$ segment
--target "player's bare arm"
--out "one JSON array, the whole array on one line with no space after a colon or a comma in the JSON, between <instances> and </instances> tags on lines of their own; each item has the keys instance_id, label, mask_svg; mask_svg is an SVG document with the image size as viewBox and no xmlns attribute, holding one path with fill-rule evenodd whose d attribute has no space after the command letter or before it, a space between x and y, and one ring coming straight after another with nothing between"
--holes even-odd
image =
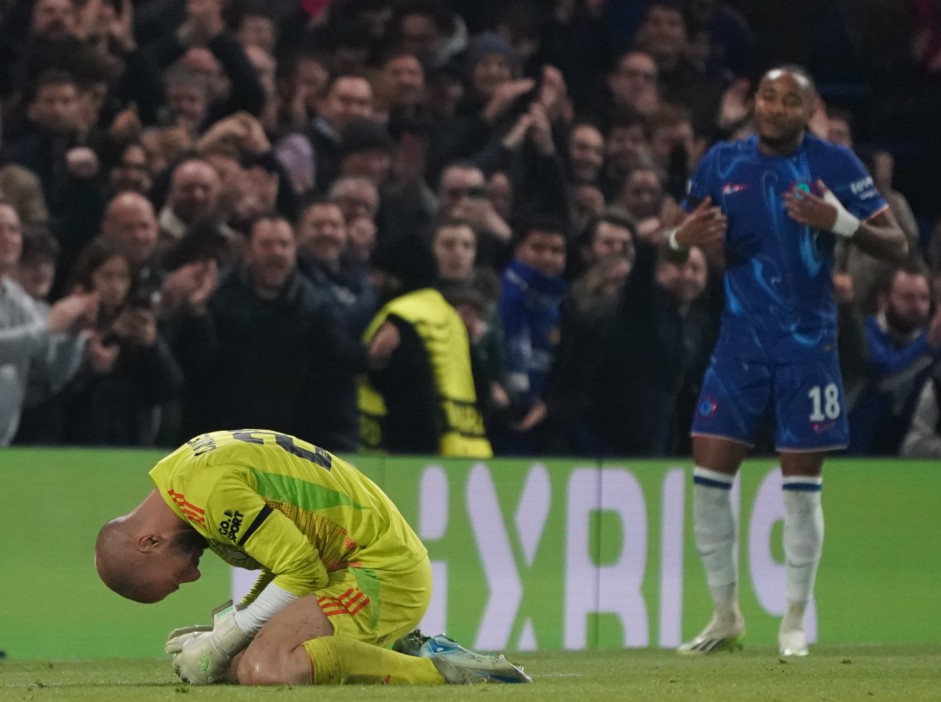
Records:
<instances>
[{"instance_id":1,"label":"player's bare arm","mask_svg":"<svg viewBox=\"0 0 941 702\"><path fill-rule=\"evenodd\" d=\"M907 238L890 210L885 209L867 221L861 221L851 215L821 180L816 183L819 195L799 189L785 194L785 202L788 214L795 221L814 228L832 232L851 239L864 252L881 260L896 263L902 263L908 256L908 245Z\"/></svg>"}]
</instances>

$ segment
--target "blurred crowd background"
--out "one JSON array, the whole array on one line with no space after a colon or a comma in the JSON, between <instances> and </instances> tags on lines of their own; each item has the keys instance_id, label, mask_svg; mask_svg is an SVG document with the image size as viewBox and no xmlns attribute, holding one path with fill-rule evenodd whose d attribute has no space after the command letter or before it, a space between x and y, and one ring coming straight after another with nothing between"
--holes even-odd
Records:
<instances>
[{"instance_id":1,"label":"blurred crowd background","mask_svg":"<svg viewBox=\"0 0 941 702\"><path fill-rule=\"evenodd\" d=\"M813 74L821 97L810 129L857 152L911 240L911 261L893 268L840 244L834 276L853 455L941 456L941 126L941 2L933 0L638 0L0 0L0 444L173 446L204 430L255 426L296 434L332 450L457 455L663 456L689 453L688 428L723 304L721 251L672 252L663 234L677 221L688 177L711 143L749 136L753 91L764 70L799 63ZM774 449L764 435L755 450Z\"/></svg>"}]
</instances>

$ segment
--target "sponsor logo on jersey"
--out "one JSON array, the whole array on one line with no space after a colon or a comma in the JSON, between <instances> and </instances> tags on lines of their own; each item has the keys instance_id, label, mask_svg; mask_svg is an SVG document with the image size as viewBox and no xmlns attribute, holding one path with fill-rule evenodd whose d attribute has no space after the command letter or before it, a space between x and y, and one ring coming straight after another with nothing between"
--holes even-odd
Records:
<instances>
[{"instance_id":1,"label":"sponsor logo on jersey","mask_svg":"<svg viewBox=\"0 0 941 702\"><path fill-rule=\"evenodd\" d=\"M244 516L241 512L231 509L224 512L226 519L221 522L219 526L220 534L229 538L233 543L237 541L238 535Z\"/></svg>"},{"instance_id":2,"label":"sponsor logo on jersey","mask_svg":"<svg viewBox=\"0 0 941 702\"><path fill-rule=\"evenodd\" d=\"M863 199L875 196L876 189L871 175L850 184L850 189L853 194L859 196Z\"/></svg>"},{"instance_id":3,"label":"sponsor logo on jersey","mask_svg":"<svg viewBox=\"0 0 941 702\"><path fill-rule=\"evenodd\" d=\"M728 195L732 194L748 189L749 185L745 184L725 183L722 188L722 195Z\"/></svg>"}]
</instances>

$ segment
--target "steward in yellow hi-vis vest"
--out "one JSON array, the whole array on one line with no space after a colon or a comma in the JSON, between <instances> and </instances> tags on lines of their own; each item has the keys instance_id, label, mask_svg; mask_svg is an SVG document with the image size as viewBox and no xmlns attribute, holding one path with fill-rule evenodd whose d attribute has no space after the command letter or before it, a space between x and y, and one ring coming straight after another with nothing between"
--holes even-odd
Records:
<instances>
[{"instance_id":1,"label":"steward in yellow hi-vis vest","mask_svg":"<svg viewBox=\"0 0 941 702\"><path fill-rule=\"evenodd\" d=\"M367 449L417 453L434 453L445 456L491 457L492 449L486 435L483 418L477 403L467 330L456 311L434 288L422 288L397 297L380 309L364 334L364 342L369 346L385 324L394 324L401 339L385 367L367 374L360 380L359 401L362 445Z\"/></svg>"}]
</instances>

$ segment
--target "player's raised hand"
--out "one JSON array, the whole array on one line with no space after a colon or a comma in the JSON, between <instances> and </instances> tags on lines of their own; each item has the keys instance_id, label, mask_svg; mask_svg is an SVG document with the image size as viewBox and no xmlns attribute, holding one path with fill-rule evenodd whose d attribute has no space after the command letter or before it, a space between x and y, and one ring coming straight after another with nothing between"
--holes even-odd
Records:
<instances>
[{"instance_id":1,"label":"player's raised hand","mask_svg":"<svg viewBox=\"0 0 941 702\"><path fill-rule=\"evenodd\" d=\"M784 194L785 205L788 216L799 223L824 231L830 231L843 237L852 237L860 225L860 220L848 212L836 197L827 187L822 180L818 179L816 185L819 195L813 193L806 189L796 187Z\"/></svg>"},{"instance_id":2,"label":"player's raised hand","mask_svg":"<svg viewBox=\"0 0 941 702\"><path fill-rule=\"evenodd\" d=\"M676 243L683 248L689 248L695 246L705 246L716 243L724 238L727 225L727 217L718 206L713 206L711 198L707 196L696 207L676 230L673 236Z\"/></svg>"}]
</instances>

